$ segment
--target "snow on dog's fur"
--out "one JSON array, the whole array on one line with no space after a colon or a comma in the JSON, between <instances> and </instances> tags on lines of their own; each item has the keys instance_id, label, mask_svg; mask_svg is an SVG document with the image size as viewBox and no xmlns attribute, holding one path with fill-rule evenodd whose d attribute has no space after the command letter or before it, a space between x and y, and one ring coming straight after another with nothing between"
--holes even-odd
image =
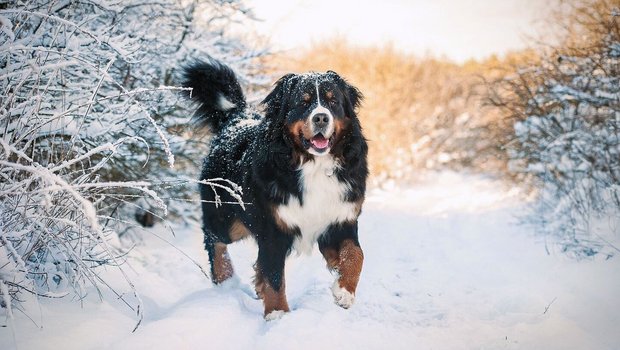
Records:
<instances>
[{"instance_id":1,"label":"snow on dog's fur","mask_svg":"<svg viewBox=\"0 0 620 350\"><path fill-rule=\"evenodd\" d=\"M339 274L332 289L336 303L345 308L352 305L362 266L363 254L358 241L358 219L364 199L367 174L367 146L356 112L362 94L333 71L322 73L289 74L279 79L274 88L262 102L265 108L264 116L246 110L247 104L241 88L232 70L218 61L211 59L207 62L196 62L185 69L185 86L193 88L191 97L199 104L196 118L201 124L209 126L215 135L201 175L201 179L225 178L242 186L245 209L235 205L215 206L209 203L217 199L223 202L235 202L227 193L216 194L210 186L202 185L204 243L209 256L213 281L218 284L233 276L232 265L225 246L247 236L255 237L259 248L256 264L255 288L265 305L264 314L267 319L289 310L285 294L284 263L291 250L309 253L316 241L330 268Z\"/></svg>"}]
</instances>

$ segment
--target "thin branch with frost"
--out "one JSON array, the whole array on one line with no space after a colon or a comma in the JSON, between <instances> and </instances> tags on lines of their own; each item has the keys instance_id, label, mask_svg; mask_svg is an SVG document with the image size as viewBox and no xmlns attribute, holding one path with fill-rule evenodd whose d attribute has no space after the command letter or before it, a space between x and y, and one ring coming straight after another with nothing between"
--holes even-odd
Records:
<instances>
[{"instance_id":1,"label":"thin branch with frost","mask_svg":"<svg viewBox=\"0 0 620 350\"><path fill-rule=\"evenodd\" d=\"M35 11L29 11L24 9L16 10L6 9L2 9L4 10L0 10L0 14L10 14L12 13L18 15L31 15L49 19L70 27L72 27L86 34L92 38L98 42L96 43L101 43L99 37L95 34L85 29L79 25L75 23L56 16L43 13Z\"/></svg>"},{"instance_id":2,"label":"thin branch with frost","mask_svg":"<svg viewBox=\"0 0 620 350\"><path fill-rule=\"evenodd\" d=\"M245 204L242 198L242 187L226 179L218 178L214 179L202 180L195 180L187 179L187 181L201 184L206 185L210 187L214 193L216 199L215 202L216 206L222 204L220 197L216 189L223 189L233 197L241 207L245 210ZM225 182L226 185L219 184L218 182Z\"/></svg>"}]
</instances>

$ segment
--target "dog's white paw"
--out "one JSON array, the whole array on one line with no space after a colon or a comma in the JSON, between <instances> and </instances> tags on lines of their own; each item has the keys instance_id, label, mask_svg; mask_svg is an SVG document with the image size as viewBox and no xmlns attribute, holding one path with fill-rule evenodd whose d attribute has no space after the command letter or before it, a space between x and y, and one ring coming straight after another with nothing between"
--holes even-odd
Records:
<instances>
[{"instance_id":1,"label":"dog's white paw","mask_svg":"<svg viewBox=\"0 0 620 350\"><path fill-rule=\"evenodd\" d=\"M267 321L272 321L277 320L281 318L285 315L286 312L281 310L275 310L264 316L264 319Z\"/></svg>"},{"instance_id":2,"label":"dog's white paw","mask_svg":"<svg viewBox=\"0 0 620 350\"><path fill-rule=\"evenodd\" d=\"M353 305L355 297L354 294L348 291L344 288L340 287L338 280L336 280L332 287L332 291L334 298L335 303L342 307L346 309L350 308Z\"/></svg>"}]
</instances>

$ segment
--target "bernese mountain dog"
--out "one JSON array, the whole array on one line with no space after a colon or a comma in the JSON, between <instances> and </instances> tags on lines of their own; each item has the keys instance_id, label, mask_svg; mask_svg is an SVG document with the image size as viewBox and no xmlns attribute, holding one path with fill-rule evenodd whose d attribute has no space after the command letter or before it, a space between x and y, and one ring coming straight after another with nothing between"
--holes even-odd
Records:
<instances>
[{"instance_id":1,"label":"bernese mountain dog","mask_svg":"<svg viewBox=\"0 0 620 350\"><path fill-rule=\"evenodd\" d=\"M234 202L235 198L226 191L218 191L205 183L200 185L202 202L204 242L209 258L213 283L219 284L233 276L233 269L226 245L249 236L255 237L258 247L258 256L255 265L255 290L264 303L265 319L278 317L289 309L285 293L285 260L292 251L310 253L316 241L330 271L338 272L332 291L336 304L348 309L353 302L362 267L363 253L358 240L358 221L365 195L367 174L367 145L356 112L362 98L360 91L334 72L297 74L288 74L279 79L272 90L261 103L263 114L249 108L240 85L232 69L215 59L191 63L184 71L184 86L192 88L191 97L199 105L195 117L214 132L209 153L205 160L200 179L228 179L241 187L244 205L213 205L215 201Z\"/></svg>"}]
</instances>

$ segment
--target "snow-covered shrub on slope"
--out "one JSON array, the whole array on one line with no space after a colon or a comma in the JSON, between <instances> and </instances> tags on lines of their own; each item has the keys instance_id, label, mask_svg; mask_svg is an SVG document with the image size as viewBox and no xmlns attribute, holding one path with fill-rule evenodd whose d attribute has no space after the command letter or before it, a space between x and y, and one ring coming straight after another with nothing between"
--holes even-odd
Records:
<instances>
[{"instance_id":1,"label":"snow-covered shrub on slope","mask_svg":"<svg viewBox=\"0 0 620 350\"><path fill-rule=\"evenodd\" d=\"M564 250L578 256L590 256L602 251L613 252L617 250L612 242L620 232L617 222L607 222L603 231L597 228L599 219L620 217L620 8L615 1L586 1L574 7L569 19L573 23L574 33L569 33L564 46L549 51L538 64L521 70L506 81L513 98L503 101L519 121L514 125L515 141L510 145L511 169L532 176L539 190L536 212L537 220L545 232L557 236Z\"/></svg>"},{"instance_id":2,"label":"snow-covered shrub on slope","mask_svg":"<svg viewBox=\"0 0 620 350\"><path fill-rule=\"evenodd\" d=\"M19 293L25 291L39 296L58 297L73 291L81 298L86 292L88 282L98 288L107 284L99 278L95 268L102 265L121 266L122 253L115 244L114 224L124 219L118 217L119 207L133 205L137 199L145 198L163 214L169 207L167 198L179 198L187 188L194 188L197 184L180 179L196 176L192 166L203 157L204 144L187 139L188 111L179 98L179 88L175 88L177 71L190 57L203 57L207 54L226 59L251 83L247 60L262 53L252 51L238 39L229 39L223 31L229 22L247 20L248 11L240 1L209 2L193 1L109 1L33 0L0 4L0 296L0 303L9 314L11 303L18 307ZM237 191L229 186L216 183L214 189Z\"/></svg>"}]
</instances>

